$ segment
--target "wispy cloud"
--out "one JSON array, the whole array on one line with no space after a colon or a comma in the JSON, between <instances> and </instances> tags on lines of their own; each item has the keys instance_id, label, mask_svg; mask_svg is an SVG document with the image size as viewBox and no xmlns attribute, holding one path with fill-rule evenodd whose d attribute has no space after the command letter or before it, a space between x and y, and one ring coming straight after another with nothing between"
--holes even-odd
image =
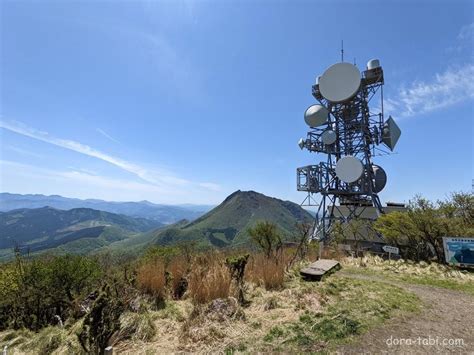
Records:
<instances>
[{"instance_id":1,"label":"wispy cloud","mask_svg":"<svg viewBox=\"0 0 474 355\"><path fill-rule=\"evenodd\" d=\"M101 160L117 167L138 177L142 180L155 186L165 187L182 186L186 185L191 186L205 188L214 192L216 184L204 182L205 183L195 183L185 179L176 176L166 171L160 171L156 169L149 169L145 167L111 155L102 152L89 146L73 140L64 139L55 137L46 132L29 127L19 122L10 122L0 121L0 128L47 143Z\"/></svg>"},{"instance_id":2,"label":"wispy cloud","mask_svg":"<svg viewBox=\"0 0 474 355\"><path fill-rule=\"evenodd\" d=\"M120 143L117 139L113 138L113 137L103 130L99 128L96 128L96 131L108 139L114 142L119 143Z\"/></svg>"},{"instance_id":3,"label":"wispy cloud","mask_svg":"<svg viewBox=\"0 0 474 355\"><path fill-rule=\"evenodd\" d=\"M199 187L200 186L212 191L216 191L217 192L222 190L220 185L214 183L204 182L203 183L199 183Z\"/></svg>"},{"instance_id":4,"label":"wispy cloud","mask_svg":"<svg viewBox=\"0 0 474 355\"><path fill-rule=\"evenodd\" d=\"M474 23L469 23L471 24L464 25L460 30L456 38L456 40L452 45L447 48L447 52L451 53L459 54L468 51L472 58L473 53L472 48L473 48L474 34Z\"/></svg>"},{"instance_id":5,"label":"wispy cloud","mask_svg":"<svg viewBox=\"0 0 474 355\"><path fill-rule=\"evenodd\" d=\"M33 157L37 159L41 159L45 158L45 156L28 150L18 147L10 145L8 145L4 147L7 150L12 151L21 155L26 156Z\"/></svg>"},{"instance_id":6,"label":"wispy cloud","mask_svg":"<svg viewBox=\"0 0 474 355\"><path fill-rule=\"evenodd\" d=\"M98 191L95 189L99 188L100 193L108 193L116 191L123 191L127 194L149 194L157 196L167 196L176 194L180 190L172 190L144 182L131 181L124 179L120 179L97 175L97 174L91 171L84 171L84 169L69 168L68 170L56 170L5 160L0 160L0 166L9 167L13 169L5 169L5 172L15 171L15 176L22 176L29 179L36 178L34 179L54 181L77 186L77 188L86 186L95 188L89 191Z\"/></svg>"},{"instance_id":7,"label":"wispy cloud","mask_svg":"<svg viewBox=\"0 0 474 355\"><path fill-rule=\"evenodd\" d=\"M3 121L0 121L0 127L16 133L25 136L70 150L105 161L137 176L146 181L154 183L158 182L153 177L149 176L149 172L145 169L137 165L113 156L109 155L84 144L72 140L57 138L50 135L49 133L32 128L16 121L12 123Z\"/></svg>"},{"instance_id":8,"label":"wispy cloud","mask_svg":"<svg viewBox=\"0 0 474 355\"><path fill-rule=\"evenodd\" d=\"M146 65L141 65L142 69L147 71L147 75L151 77L157 76L161 79L157 82L165 88L166 92L182 97L196 104L202 103L207 97L202 76L202 71L197 68L188 49L180 46L168 36L166 29L156 28L152 31L142 26L136 26L126 22L117 22L104 19L100 21L93 21L81 19L74 21L78 24L92 28L110 36L124 45L130 46L130 52L139 63L146 59ZM146 10L152 18L160 23L165 20L176 25L178 18L166 15L162 8L166 3L147 0ZM194 16L194 3L190 1L185 1L179 15ZM170 10L177 10L176 3L172 2ZM155 18L157 14L166 17Z\"/></svg>"},{"instance_id":9,"label":"wispy cloud","mask_svg":"<svg viewBox=\"0 0 474 355\"><path fill-rule=\"evenodd\" d=\"M458 35L458 40L464 41L465 40L470 41L474 40L474 23L470 23L470 24L463 26L460 31ZM472 46L472 41L471 44Z\"/></svg>"},{"instance_id":10,"label":"wispy cloud","mask_svg":"<svg viewBox=\"0 0 474 355\"><path fill-rule=\"evenodd\" d=\"M427 113L452 106L466 101L474 99L474 65L472 60L466 61L466 53L461 53L465 49L469 49L468 58L472 58L473 54L472 49L474 38L474 22L461 27L457 36L453 41L453 46L446 49L449 51L456 52L456 56L452 53L451 57L457 65L453 64L443 71L437 73L427 80L417 80L400 86L393 97L384 100L384 108L387 113L396 115L400 117L410 117ZM459 59L464 58L462 62Z\"/></svg>"},{"instance_id":11,"label":"wispy cloud","mask_svg":"<svg viewBox=\"0 0 474 355\"><path fill-rule=\"evenodd\" d=\"M384 102L387 113L396 113L403 117L409 117L430 112L457 104L474 98L474 64L469 63L463 66L448 69L441 73L437 73L430 81L416 81L406 86L401 87L395 97Z\"/></svg>"},{"instance_id":12,"label":"wispy cloud","mask_svg":"<svg viewBox=\"0 0 474 355\"><path fill-rule=\"evenodd\" d=\"M187 185L183 187L163 187L144 182L131 181L126 179L102 176L94 172L83 169L72 168L55 170L6 160L0 160L2 187L5 191L17 191L18 182L35 180L35 184L31 184L24 188L22 183L20 193L34 193L59 194L70 197L87 198L99 198L112 201L126 201L151 200L155 202L175 204L180 203L218 203L222 197L216 195L210 196L208 189L195 189L195 185Z\"/></svg>"},{"instance_id":13,"label":"wispy cloud","mask_svg":"<svg viewBox=\"0 0 474 355\"><path fill-rule=\"evenodd\" d=\"M180 51L163 33L155 32L154 33L131 29L123 29L119 30L126 35L134 38L134 42L140 45L145 55L152 59L152 65L150 66L160 77L166 81L168 87L175 88L174 92L196 103L202 102L206 97L204 87L200 75L201 71L197 70L194 63L191 61L189 53L184 56L182 50Z\"/></svg>"}]
</instances>

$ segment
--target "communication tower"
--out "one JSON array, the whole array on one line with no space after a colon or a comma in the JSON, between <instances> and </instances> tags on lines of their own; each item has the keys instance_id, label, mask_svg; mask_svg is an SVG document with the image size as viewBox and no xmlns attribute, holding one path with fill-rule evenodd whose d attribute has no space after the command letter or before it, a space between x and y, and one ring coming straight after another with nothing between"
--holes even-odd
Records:
<instances>
[{"instance_id":1,"label":"communication tower","mask_svg":"<svg viewBox=\"0 0 474 355\"><path fill-rule=\"evenodd\" d=\"M375 208L378 214L384 213L378 194L386 186L387 176L384 170L372 161L375 156L389 153L382 146L393 150L402 132L390 115L385 121L383 109L383 93L384 75L378 59L372 59L367 64L367 68L361 73L355 65L345 62L337 63L331 66L316 80L316 84L312 86L312 96L319 102L311 106L304 113L305 122L310 128L305 139L301 138L298 143L299 147L313 153L322 154L324 158L317 164L297 168L297 190L308 193L302 204L306 206L318 206L312 237L323 242L328 239L335 221L348 222L352 219L364 217L364 210L369 207ZM344 212L340 210L345 205Z\"/></svg>"}]
</instances>

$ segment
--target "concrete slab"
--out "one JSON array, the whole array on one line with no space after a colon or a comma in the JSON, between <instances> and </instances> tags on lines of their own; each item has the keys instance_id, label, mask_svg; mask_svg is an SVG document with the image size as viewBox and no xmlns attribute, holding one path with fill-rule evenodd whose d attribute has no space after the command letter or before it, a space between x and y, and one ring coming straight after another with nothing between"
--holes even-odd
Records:
<instances>
[{"instance_id":1,"label":"concrete slab","mask_svg":"<svg viewBox=\"0 0 474 355\"><path fill-rule=\"evenodd\" d=\"M324 275L340 269L340 265L338 261L334 260L326 259L321 259L316 261L300 271L301 276L305 279L310 280L314 280L319 281Z\"/></svg>"}]
</instances>

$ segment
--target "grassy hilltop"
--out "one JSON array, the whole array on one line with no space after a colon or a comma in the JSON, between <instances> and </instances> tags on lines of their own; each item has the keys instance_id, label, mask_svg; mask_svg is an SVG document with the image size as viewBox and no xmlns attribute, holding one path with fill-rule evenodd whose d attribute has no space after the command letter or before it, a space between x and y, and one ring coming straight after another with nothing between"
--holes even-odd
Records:
<instances>
[{"instance_id":1,"label":"grassy hilltop","mask_svg":"<svg viewBox=\"0 0 474 355\"><path fill-rule=\"evenodd\" d=\"M312 216L298 205L289 201L285 201L267 196L253 191L243 191L239 190L228 196L221 204L193 222L174 228L169 228L165 230L149 233L154 236L154 244L167 245L192 241L203 247L224 247L249 245L248 229L261 219L275 223L282 234L287 237L295 233L297 222L308 222L312 221Z\"/></svg>"}]
</instances>

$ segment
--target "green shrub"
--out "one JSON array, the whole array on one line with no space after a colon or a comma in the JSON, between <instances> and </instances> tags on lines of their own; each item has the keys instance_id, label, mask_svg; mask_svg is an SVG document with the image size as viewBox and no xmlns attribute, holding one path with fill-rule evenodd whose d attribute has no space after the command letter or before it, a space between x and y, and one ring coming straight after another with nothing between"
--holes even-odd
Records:
<instances>
[{"instance_id":1,"label":"green shrub","mask_svg":"<svg viewBox=\"0 0 474 355\"><path fill-rule=\"evenodd\" d=\"M96 284L101 274L97 263L87 257L75 255L49 256L25 260L18 254L16 260L0 267L0 330L8 327L19 328L24 327L33 330L37 330L47 325L57 323L57 315L64 321L72 314L75 299L84 294L91 291Z\"/></svg>"}]
</instances>

